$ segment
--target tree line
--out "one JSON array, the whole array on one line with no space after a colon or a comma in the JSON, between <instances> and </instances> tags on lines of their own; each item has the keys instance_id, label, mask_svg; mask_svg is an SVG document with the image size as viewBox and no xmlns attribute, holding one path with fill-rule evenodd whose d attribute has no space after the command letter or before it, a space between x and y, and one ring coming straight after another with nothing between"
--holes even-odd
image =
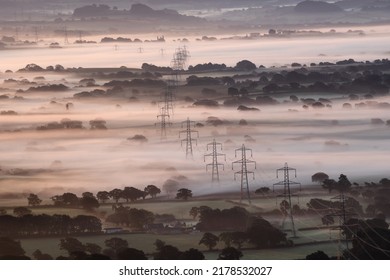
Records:
<instances>
[{"instance_id":1,"label":"tree line","mask_svg":"<svg viewBox=\"0 0 390 280\"><path fill-rule=\"evenodd\" d=\"M7 215L0 215L0 236L17 236L21 237L26 236L44 236L78 234L102 233L102 224L99 218L93 216L83 215L79 215L75 217L71 217L67 215L60 215L56 214L51 216L46 214L34 215L29 214L18 217Z\"/></svg>"}]
</instances>

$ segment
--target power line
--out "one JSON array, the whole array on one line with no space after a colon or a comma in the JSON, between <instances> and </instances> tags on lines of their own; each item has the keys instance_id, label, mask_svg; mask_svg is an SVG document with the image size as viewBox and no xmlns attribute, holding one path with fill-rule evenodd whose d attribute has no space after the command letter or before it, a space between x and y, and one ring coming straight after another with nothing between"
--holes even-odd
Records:
<instances>
[{"instance_id":1,"label":"power line","mask_svg":"<svg viewBox=\"0 0 390 280\"><path fill-rule=\"evenodd\" d=\"M218 157L223 155L226 162L226 155L221 153L217 153L217 147L220 147L220 150L222 150L222 145L221 143L217 143L214 138L212 143L207 144L207 150L208 152L210 146L212 151L212 152L204 155L204 159L205 161L206 157L211 157L212 159L212 163L206 165L206 171L207 171L209 166L211 166L212 172L212 182L219 182L219 166L225 167L223 166L225 165L218 163Z\"/></svg>"},{"instance_id":2,"label":"power line","mask_svg":"<svg viewBox=\"0 0 390 280\"><path fill-rule=\"evenodd\" d=\"M284 180L274 184L273 187L278 186L280 185L284 187L283 194L281 195L285 198L282 202L284 205L285 212L282 224L282 227L284 227L285 220L287 216L290 218L293 236L293 237L297 237L292 210L291 195L292 197L290 186L293 185L297 185L301 186L301 184L296 182L290 181L290 171L294 171L295 173L295 178L296 176L296 169L294 168L290 168L286 162L284 166L284 167L280 168L276 170L276 176L278 179L280 171L281 172L283 172L283 176ZM288 199L288 202L285 200Z\"/></svg>"},{"instance_id":3,"label":"power line","mask_svg":"<svg viewBox=\"0 0 390 280\"><path fill-rule=\"evenodd\" d=\"M192 143L194 140L197 145L197 140L194 138L192 138L192 134L195 133L197 134L197 138L199 138L199 134L198 131L194 130L191 129L191 124L195 122L192 122L188 117L187 120L183 122L182 123L182 128L185 123L185 125L186 129L179 132L179 139L182 133L184 133L186 134L186 138L182 140L181 141L181 145L182 145L184 141L186 144L186 158L191 157L192 159L193 155L193 150Z\"/></svg>"},{"instance_id":4,"label":"power line","mask_svg":"<svg viewBox=\"0 0 390 280\"><path fill-rule=\"evenodd\" d=\"M160 108L160 114L156 116L159 120L160 118L160 135L161 139L165 139L166 137L166 132L168 124L170 127L171 123L170 120L170 116L168 110L165 106L164 106ZM157 124L158 123L154 124L157 125Z\"/></svg>"},{"instance_id":5,"label":"power line","mask_svg":"<svg viewBox=\"0 0 390 280\"><path fill-rule=\"evenodd\" d=\"M252 160L248 160L247 158L246 151L250 151L252 158L252 150L245 147L244 143L241 148L235 150L235 157L237 157L237 152L238 150L241 154L241 160L239 160L232 162L232 170L234 170L234 164L240 164L241 168L239 169L241 170L234 173L234 180L236 180L236 175L239 175L241 180L241 184L240 189L241 187L240 203L241 203L243 199L247 199L249 204L251 204L250 193L249 188L248 177L248 173L253 175L253 180L254 178L254 172L252 171L248 171L247 165L250 164L254 164L255 170L256 168L256 162Z\"/></svg>"}]
</instances>

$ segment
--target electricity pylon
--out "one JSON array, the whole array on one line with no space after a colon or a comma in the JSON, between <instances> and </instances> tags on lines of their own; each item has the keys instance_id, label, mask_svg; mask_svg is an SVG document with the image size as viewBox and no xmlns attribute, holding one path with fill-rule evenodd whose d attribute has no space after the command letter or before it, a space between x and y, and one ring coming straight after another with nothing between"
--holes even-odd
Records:
<instances>
[{"instance_id":1,"label":"electricity pylon","mask_svg":"<svg viewBox=\"0 0 390 280\"><path fill-rule=\"evenodd\" d=\"M295 174L295 179L296 177L296 169L288 167L288 163L285 163L284 167L280 168L276 170L276 177L279 178L279 173L283 171L283 181L281 181L273 185L274 187L277 186L283 186L284 188L283 193L281 196L285 199L281 202L283 203L284 201L284 215L282 223L282 228L284 227L285 221L287 217L289 217L291 222L293 237L297 237L296 235L296 231L293 217L291 197L292 197L290 186L293 185L297 185L301 186L301 184L296 182L290 181L290 177L289 172L294 170ZM289 203L288 204L287 206L285 202Z\"/></svg>"},{"instance_id":2,"label":"electricity pylon","mask_svg":"<svg viewBox=\"0 0 390 280\"><path fill-rule=\"evenodd\" d=\"M160 114L158 115L157 116L158 119L160 119L160 123L161 139L165 139L166 137L166 131L167 125L171 125L170 120L170 116L168 110L165 106L164 106L160 108ZM157 126L157 123L156 124Z\"/></svg>"},{"instance_id":3,"label":"electricity pylon","mask_svg":"<svg viewBox=\"0 0 390 280\"><path fill-rule=\"evenodd\" d=\"M192 134L195 133L197 134L197 138L199 138L199 132L191 129L191 124L195 122L192 122L188 117L187 120L183 122L182 123L182 128L185 123L186 129L179 132L179 139L182 133L184 133L186 134L186 138L180 141L182 146L183 142L186 142L186 158L191 157L193 157L193 152L192 143L194 140L197 145L197 140L194 138L192 138Z\"/></svg>"},{"instance_id":4,"label":"electricity pylon","mask_svg":"<svg viewBox=\"0 0 390 280\"><path fill-rule=\"evenodd\" d=\"M347 250L349 250L348 237L347 232L349 227L357 226L356 224L352 224L346 225L347 219L348 218L352 216L356 216L356 214L352 209L346 208L346 197L343 190L340 190L340 195L332 198L330 199L334 200L338 200L339 202L340 207L330 215L332 216L339 217L339 224L338 229L339 227L338 249L338 259L340 259L341 258L343 249L341 244L343 231L345 232L345 240Z\"/></svg>"},{"instance_id":5,"label":"electricity pylon","mask_svg":"<svg viewBox=\"0 0 390 280\"><path fill-rule=\"evenodd\" d=\"M226 155L221 153L217 153L217 146L219 146L221 151L222 149L222 145L221 143L217 143L214 138L212 143L207 144L207 150L208 152L210 146L212 151L212 152L204 155L204 162L206 159L206 157L212 157L212 163L206 165L206 172L208 171L208 167L212 166L211 167L212 171L212 183L219 182L219 166L221 166L224 168L223 164L218 163L218 157L223 155L226 162Z\"/></svg>"},{"instance_id":6,"label":"electricity pylon","mask_svg":"<svg viewBox=\"0 0 390 280\"><path fill-rule=\"evenodd\" d=\"M240 203L241 203L243 199L247 199L249 204L251 204L250 193L249 188L248 177L248 173L253 175L253 180L254 178L254 172L252 171L248 171L247 165L250 164L254 164L255 170L256 168L256 162L252 160L248 160L246 154L247 151L250 151L252 158L252 150L245 147L244 143L241 148L235 150L235 157L237 157L237 152L238 150L241 154L241 160L239 160L232 162L232 170L234 170L234 164L240 164L241 166L240 171L235 172L234 175L234 180L236 180L236 175L239 175L241 180L241 188Z\"/></svg>"},{"instance_id":7,"label":"electricity pylon","mask_svg":"<svg viewBox=\"0 0 390 280\"><path fill-rule=\"evenodd\" d=\"M170 116L174 114L174 103L175 97L174 92L174 88L171 88L173 87L169 85L170 81L168 81L168 84L164 91L164 92L162 95L162 100L159 102L163 104L162 105L160 108L165 107L168 114L170 114Z\"/></svg>"}]
</instances>

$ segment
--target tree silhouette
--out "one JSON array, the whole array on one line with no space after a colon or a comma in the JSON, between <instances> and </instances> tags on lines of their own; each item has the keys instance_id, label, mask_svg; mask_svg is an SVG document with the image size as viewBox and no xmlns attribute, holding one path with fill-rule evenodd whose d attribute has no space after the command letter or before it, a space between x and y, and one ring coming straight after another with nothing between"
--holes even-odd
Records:
<instances>
[{"instance_id":1,"label":"tree silhouette","mask_svg":"<svg viewBox=\"0 0 390 280\"><path fill-rule=\"evenodd\" d=\"M233 247L227 247L223 249L219 255L218 259L223 260L239 260L243 255L241 251Z\"/></svg>"},{"instance_id":2,"label":"tree silhouette","mask_svg":"<svg viewBox=\"0 0 390 280\"><path fill-rule=\"evenodd\" d=\"M32 254L33 258L37 260L53 260L53 257L51 255L42 253L38 248L37 250L35 250Z\"/></svg>"},{"instance_id":3,"label":"tree silhouette","mask_svg":"<svg viewBox=\"0 0 390 280\"><path fill-rule=\"evenodd\" d=\"M120 260L146 260L148 259L143 251L141 250L136 249L132 248L127 248L125 249L121 249L117 254L117 259Z\"/></svg>"},{"instance_id":4,"label":"tree silhouette","mask_svg":"<svg viewBox=\"0 0 390 280\"><path fill-rule=\"evenodd\" d=\"M342 192L346 192L351 186L352 185L350 181L348 179L346 175L342 174L340 174L339 179L337 183L337 187L338 191Z\"/></svg>"},{"instance_id":5,"label":"tree silhouette","mask_svg":"<svg viewBox=\"0 0 390 280\"><path fill-rule=\"evenodd\" d=\"M196 219L197 215L198 217L199 212L199 208L197 207L192 207L189 212L190 216L192 216L193 219Z\"/></svg>"},{"instance_id":6,"label":"tree silhouette","mask_svg":"<svg viewBox=\"0 0 390 280\"><path fill-rule=\"evenodd\" d=\"M33 212L29 209L25 207L17 207L15 208L14 208L13 212L16 216L21 217L32 213Z\"/></svg>"},{"instance_id":7,"label":"tree silhouette","mask_svg":"<svg viewBox=\"0 0 390 280\"><path fill-rule=\"evenodd\" d=\"M28 197L27 198L29 207L30 206L37 206L41 204L42 200L35 194L30 193Z\"/></svg>"},{"instance_id":8,"label":"tree silhouette","mask_svg":"<svg viewBox=\"0 0 390 280\"><path fill-rule=\"evenodd\" d=\"M82 207L86 210L91 211L95 208L98 208L100 206L98 200L93 196L84 196L80 199L80 203Z\"/></svg>"},{"instance_id":9,"label":"tree silhouette","mask_svg":"<svg viewBox=\"0 0 390 280\"><path fill-rule=\"evenodd\" d=\"M326 173L322 172L318 172L314 174L313 174L311 178L312 180L312 182L316 182L321 183L325 181L323 180L329 179L329 177Z\"/></svg>"},{"instance_id":10,"label":"tree silhouette","mask_svg":"<svg viewBox=\"0 0 390 280\"><path fill-rule=\"evenodd\" d=\"M123 238L114 237L109 239L108 239L104 242L106 246L112 249L116 252L120 252L118 251L121 250L128 248L128 244L127 240L121 239Z\"/></svg>"},{"instance_id":11,"label":"tree silhouette","mask_svg":"<svg viewBox=\"0 0 390 280\"><path fill-rule=\"evenodd\" d=\"M21 246L20 241L16 241L10 238L6 237L0 237L0 257L9 256L23 256L25 253L24 249Z\"/></svg>"},{"instance_id":12,"label":"tree silhouette","mask_svg":"<svg viewBox=\"0 0 390 280\"><path fill-rule=\"evenodd\" d=\"M268 194L270 190L270 188L266 187L262 187L258 189L256 189L255 194L259 194L264 195Z\"/></svg>"},{"instance_id":13,"label":"tree silhouette","mask_svg":"<svg viewBox=\"0 0 390 280\"><path fill-rule=\"evenodd\" d=\"M68 237L60 240L60 242L59 246L61 250L64 250L68 252L69 256L74 252L84 252L85 250L85 246L77 239L72 237Z\"/></svg>"},{"instance_id":14,"label":"tree silhouette","mask_svg":"<svg viewBox=\"0 0 390 280\"><path fill-rule=\"evenodd\" d=\"M221 232L219 236L219 240L225 243L225 247L230 247L231 245L231 244L233 237L233 232Z\"/></svg>"},{"instance_id":15,"label":"tree silhouette","mask_svg":"<svg viewBox=\"0 0 390 280\"><path fill-rule=\"evenodd\" d=\"M192 197L192 191L188 189L184 188L180 188L182 189L179 189L176 195L176 199L180 199L187 200Z\"/></svg>"},{"instance_id":16,"label":"tree silhouette","mask_svg":"<svg viewBox=\"0 0 390 280\"><path fill-rule=\"evenodd\" d=\"M204 254L200 251L197 249L191 248L188 250L183 252L181 255L180 259L185 260L204 260L205 258Z\"/></svg>"},{"instance_id":17,"label":"tree silhouette","mask_svg":"<svg viewBox=\"0 0 390 280\"><path fill-rule=\"evenodd\" d=\"M157 194L161 193L161 190L157 187L154 185L147 185L149 186L145 187L144 192L145 192L153 198L156 198Z\"/></svg>"},{"instance_id":18,"label":"tree silhouette","mask_svg":"<svg viewBox=\"0 0 390 280\"><path fill-rule=\"evenodd\" d=\"M199 242L199 245L203 244L208 247L209 251L211 251L217 244L219 240L219 238L215 235L209 232L205 232L203 236Z\"/></svg>"},{"instance_id":19,"label":"tree silhouette","mask_svg":"<svg viewBox=\"0 0 390 280\"><path fill-rule=\"evenodd\" d=\"M109 192L110 198L111 196L113 200L114 199L117 204L122 195L122 190L116 188L112 190Z\"/></svg>"},{"instance_id":20,"label":"tree silhouette","mask_svg":"<svg viewBox=\"0 0 390 280\"><path fill-rule=\"evenodd\" d=\"M322 251L317 251L311 254L307 255L305 259L308 260L328 260L330 259L329 256Z\"/></svg>"},{"instance_id":21,"label":"tree silhouette","mask_svg":"<svg viewBox=\"0 0 390 280\"><path fill-rule=\"evenodd\" d=\"M155 253L154 258L156 260L178 260L181 258L182 252L177 248L171 245L163 245L157 253Z\"/></svg>"},{"instance_id":22,"label":"tree silhouette","mask_svg":"<svg viewBox=\"0 0 390 280\"><path fill-rule=\"evenodd\" d=\"M101 201L101 203L105 203L108 199L109 200L110 195L109 192L105 191L100 191L98 192L97 193L97 199Z\"/></svg>"}]
</instances>

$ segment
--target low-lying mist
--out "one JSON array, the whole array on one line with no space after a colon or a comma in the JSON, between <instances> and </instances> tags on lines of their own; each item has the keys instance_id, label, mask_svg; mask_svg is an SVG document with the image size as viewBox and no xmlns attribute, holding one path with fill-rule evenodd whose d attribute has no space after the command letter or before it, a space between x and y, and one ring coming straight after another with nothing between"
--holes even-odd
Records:
<instances>
[{"instance_id":1,"label":"low-lying mist","mask_svg":"<svg viewBox=\"0 0 390 280\"><path fill-rule=\"evenodd\" d=\"M208 193L239 190L239 181L233 181L232 161L239 160L240 152L235 158L235 150L243 145L253 150L253 158L257 163L254 181L250 181L250 188L254 190L262 186L270 186L280 180L275 177L275 170L282 167L285 162L297 169L298 177L293 179L304 184L310 183L311 174L322 171L337 179L340 173L346 174L352 181L361 183L387 177L389 127L384 124L371 124L371 118L388 119L388 111L379 109L342 109L342 103L334 103L333 108L313 109L306 110L293 103L261 107L261 111L251 112L238 111L234 108L198 108L178 103L171 121L172 125L167 127L167 138L162 140L157 117L158 107L149 103L127 103L118 108L110 104L98 103L87 104L75 101L73 109L62 113L50 114L35 112L35 103L9 102L5 106L24 113L14 116L2 116L2 130L0 134L1 172L0 192L30 192L53 195L56 190L71 190L75 192L109 190L117 187L132 186L142 189L149 184L161 187L166 180L175 176L184 176L189 179L181 186L192 189L195 196ZM206 172L205 164L210 162L210 157L204 161L204 154L209 153L205 146L214 139L224 145L221 152L226 154L225 168L220 170L221 184L211 184L211 174ZM188 118L206 126L194 128L200 135L197 144L193 143L193 158L186 159L185 143L181 147L181 141L185 134L179 138L179 132L183 130L181 122ZM59 122L65 118L82 121L84 129L62 129L37 131L37 127L49 122ZM100 117L106 121L107 130L90 130L89 121ZM217 126L207 124L206 119L211 116L221 119L224 124ZM238 125L240 119L245 119L248 125ZM141 140L135 135L144 135ZM390 101L388 97L380 101Z\"/></svg>"}]
</instances>

